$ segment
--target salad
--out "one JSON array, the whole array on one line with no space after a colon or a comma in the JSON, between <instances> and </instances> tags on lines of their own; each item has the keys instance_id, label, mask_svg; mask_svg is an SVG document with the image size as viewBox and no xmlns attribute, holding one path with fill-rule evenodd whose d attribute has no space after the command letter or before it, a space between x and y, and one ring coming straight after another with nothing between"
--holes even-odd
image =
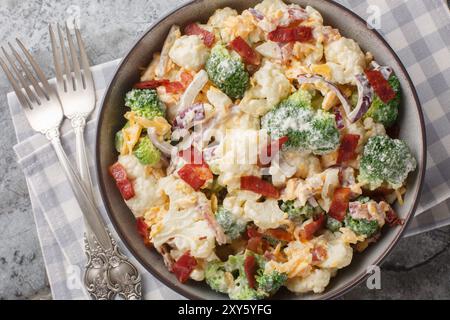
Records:
<instances>
[{"instance_id":1,"label":"salad","mask_svg":"<svg viewBox=\"0 0 450 320\"><path fill-rule=\"evenodd\" d=\"M272 296L282 287L296 294L323 292L337 272L351 263L353 255L363 251L381 237L383 228L402 224L392 206L395 202L401 205L406 191L408 174L416 169L416 160L405 142L399 140L397 120L402 97L400 82L391 67L379 65L370 52L364 53L354 40L342 36L338 30L324 24L321 14L313 8L284 3L280 0L266 0L241 13L231 8L218 9L205 24L194 22L184 27L172 26L162 48L142 74L140 80L124 97L126 125L116 134L117 162L109 168L123 198L137 219L137 230L147 245L160 253L167 267L180 282L204 281L214 290L235 299L263 299Z\"/></svg>"}]
</instances>

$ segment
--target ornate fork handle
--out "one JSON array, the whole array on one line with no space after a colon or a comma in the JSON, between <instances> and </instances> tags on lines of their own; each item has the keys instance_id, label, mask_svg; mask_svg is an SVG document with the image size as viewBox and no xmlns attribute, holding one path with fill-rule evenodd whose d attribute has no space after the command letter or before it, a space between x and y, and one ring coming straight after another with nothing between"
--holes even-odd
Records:
<instances>
[{"instance_id":1,"label":"ornate fork handle","mask_svg":"<svg viewBox=\"0 0 450 320\"><path fill-rule=\"evenodd\" d=\"M87 258L86 270L84 277L84 282L88 291L95 300L109 300L114 299L117 295L127 300L141 300L141 278L139 273L135 266L129 262L126 256L122 254L116 242L109 233L113 247L106 250L94 240L93 245L91 245L92 242L87 240L87 235L85 235L85 247Z\"/></svg>"},{"instance_id":2,"label":"ornate fork handle","mask_svg":"<svg viewBox=\"0 0 450 320\"><path fill-rule=\"evenodd\" d=\"M45 132L46 137L50 140L81 209L88 226L88 231L85 235L85 244L88 261L84 280L88 291L94 299L112 299L117 295L121 296L126 299L141 299L141 279L138 271L120 251L115 240L114 240L104 224L98 210L75 170L71 165L62 147L58 127Z\"/></svg>"}]
</instances>

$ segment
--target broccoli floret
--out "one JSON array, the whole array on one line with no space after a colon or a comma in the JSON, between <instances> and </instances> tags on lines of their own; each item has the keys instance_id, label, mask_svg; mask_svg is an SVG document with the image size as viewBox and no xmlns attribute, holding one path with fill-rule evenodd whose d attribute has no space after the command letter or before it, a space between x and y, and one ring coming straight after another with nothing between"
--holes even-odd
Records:
<instances>
[{"instance_id":1,"label":"broccoli floret","mask_svg":"<svg viewBox=\"0 0 450 320\"><path fill-rule=\"evenodd\" d=\"M121 152L123 143L124 143L123 134L122 130L121 130L117 132L115 136L115 147L117 151L118 152L120 153Z\"/></svg>"},{"instance_id":2,"label":"broccoli floret","mask_svg":"<svg viewBox=\"0 0 450 320\"><path fill-rule=\"evenodd\" d=\"M125 102L125 106L129 107L137 115L148 119L152 119L156 117L165 117L165 106L160 100L155 89L134 89L126 94Z\"/></svg>"},{"instance_id":3,"label":"broccoli floret","mask_svg":"<svg viewBox=\"0 0 450 320\"><path fill-rule=\"evenodd\" d=\"M362 203L360 204L364 204L369 202L372 200L369 197L365 196L359 196L356 200L356 201Z\"/></svg>"},{"instance_id":4,"label":"broccoli floret","mask_svg":"<svg viewBox=\"0 0 450 320\"><path fill-rule=\"evenodd\" d=\"M417 165L416 161L405 142L397 139L392 139L387 136L375 136L370 138L364 148L362 157L360 163L360 171L358 177L358 181L365 184L372 190L377 188L384 184L393 189L397 189L401 187L410 172L415 170Z\"/></svg>"},{"instance_id":5,"label":"broccoli floret","mask_svg":"<svg viewBox=\"0 0 450 320\"><path fill-rule=\"evenodd\" d=\"M227 275L225 270L224 263L218 260L214 260L216 261L211 261L207 263L205 270L205 280L208 285L214 290L218 292L224 293L228 293L228 285L226 281Z\"/></svg>"},{"instance_id":6,"label":"broccoli floret","mask_svg":"<svg viewBox=\"0 0 450 320\"><path fill-rule=\"evenodd\" d=\"M296 149L301 151L305 150L310 151L318 155L325 154L337 149L339 145L340 136L336 124L334 115L330 113L315 109L311 107L311 94L301 89L283 101L261 118L261 126L271 134L273 138L279 138L283 136L288 136L289 140L284 147Z\"/></svg>"},{"instance_id":7,"label":"broccoli floret","mask_svg":"<svg viewBox=\"0 0 450 320\"><path fill-rule=\"evenodd\" d=\"M307 204L305 206L301 207L296 207L293 200L289 200L289 201L282 202L280 206L280 209L288 214L288 219L296 223L302 223L303 221L308 219L312 217L314 213L314 209L311 205Z\"/></svg>"},{"instance_id":8,"label":"broccoli floret","mask_svg":"<svg viewBox=\"0 0 450 320\"><path fill-rule=\"evenodd\" d=\"M155 147L149 138L149 137L145 136L145 137L140 138L138 143L133 152L133 153L140 162L141 164L146 165L154 165L160 161L160 159L161 155L159 150Z\"/></svg>"},{"instance_id":9,"label":"broccoli floret","mask_svg":"<svg viewBox=\"0 0 450 320\"><path fill-rule=\"evenodd\" d=\"M370 237L376 233L379 229L378 221L374 220L360 219L356 219L352 217L348 214L344 220L344 225L359 235L364 235L368 237Z\"/></svg>"},{"instance_id":10,"label":"broccoli floret","mask_svg":"<svg viewBox=\"0 0 450 320\"><path fill-rule=\"evenodd\" d=\"M265 262L262 256L247 251L243 253L229 256L227 262L215 261L208 262L205 272L205 278L206 282L213 290L228 294L231 299L236 300L253 300L265 298L273 294L286 282L287 278L286 274L280 273L275 271L269 274L264 274ZM245 260L248 255L253 255L256 260L257 268L255 276L256 284L256 288L250 288L244 267Z\"/></svg>"},{"instance_id":11,"label":"broccoli floret","mask_svg":"<svg viewBox=\"0 0 450 320\"><path fill-rule=\"evenodd\" d=\"M332 232L337 232L342 227L342 223L338 220L333 218L334 217L328 216L327 215L326 228Z\"/></svg>"},{"instance_id":12,"label":"broccoli floret","mask_svg":"<svg viewBox=\"0 0 450 320\"><path fill-rule=\"evenodd\" d=\"M223 44L217 44L211 51L211 53L206 63L206 67L205 68L211 81L221 90L230 97L234 99L238 99L242 98L249 84L249 75L245 68L244 63L237 57L232 56L225 47Z\"/></svg>"},{"instance_id":13,"label":"broccoli floret","mask_svg":"<svg viewBox=\"0 0 450 320\"><path fill-rule=\"evenodd\" d=\"M384 103L376 94L374 99L369 109L365 115L365 117L371 117L374 121L382 124L386 127L392 126L396 121L399 113L399 109L401 101L401 88L399 80L396 75L392 75L388 81L396 94L395 98L388 102L389 103Z\"/></svg>"},{"instance_id":14,"label":"broccoli floret","mask_svg":"<svg viewBox=\"0 0 450 320\"><path fill-rule=\"evenodd\" d=\"M239 238L242 233L246 230L247 223L239 221L236 218L232 213L221 206L218 210L216 214L216 220L222 228L227 236L232 240Z\"/></svg>"},{"instance_id":15,"label":"broccoli floret","mask_svg":"<svg viewBox=\"0 0 450 320\"><path fill-rule=\"evenodd\" d=\"M276 271L266 274L264 273L255 277L258 284L258 289L263 291L269 294L273 294L286 283L287 279L287 274L283 273L280 273Z\"/></svg>"}]
</instances>

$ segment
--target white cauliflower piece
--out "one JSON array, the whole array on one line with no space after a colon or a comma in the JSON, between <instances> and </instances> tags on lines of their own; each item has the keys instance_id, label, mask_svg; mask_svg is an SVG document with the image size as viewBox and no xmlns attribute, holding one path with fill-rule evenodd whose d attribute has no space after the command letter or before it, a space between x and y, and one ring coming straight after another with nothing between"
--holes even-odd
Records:
<instances>
[{"instance_id":1,"label":"white cauliflower piece","mask_svg":"<svg viewBox=\"0 0 450 320\"><path fill-rule=\"evenodd\" d=\"M244 112L257 116L261 116L266 113L283 99L289 95L291 91L291 85L289 81L286 77L280 65L271 62L267 60L265 60L262 67L255 73L252 79L253 86L245 94L240 104L240 106Z\"/></svg>"},{"instance_id":2,"label":"white cauliflower piece","mask_svg":"<svg viewBox=\"0 0 450 320\"><path fill-rule=\"evenodd\" d=\"M242 190L237 190L232 192L227 195L223 202L223 207L229 211L239 220L245 222L250 222L249 218L245 216L244 209L245 204L247 201L254 202L258 201L261 197L260 195L250 191Z\"/></svg>"},{"instance_id":3,"label":"white cauliflower piece","mask_svg":"<svg viewBox=\"0 0 450 320\"><path fill-rule=\"evenodd\" d=\"M287 219L287 214L280 209L278 205L278 201L273 199L267 199L266 201L262 202L246 201L244 208L244 214L246 218L254 222L256 226L265 229L276 228L285 223Z\"/></svg>"},{"instance_id":4,"label":"white cauliflower piece","mask_svg":"<svg viewBox=\"0 0 450 320\"><path fill-rule=\"evenodd\" d=\"M224 116L225 116L227 112L229 107L233 104L233 101L224 93L220 90L214 87L210 87L206 94L208 101L215 107L218 112Z\"/></svg>"},{"instance_id":5,"label":"white cauliflower piece","mask_svg":"<svg viewBox=\"0 0 450 320\"><path fill-rule=\"evenodd\" d=\"M341 84L356 84L355 75L361 74L365 70L366 64L365 56L358 44L354 40L343 37L330 43L325 46L325 57L328 65L332 73L332 81Z\"/></svg>"},{"instance_id":6,"label":"white cauliflower piece","mask_svg":"<svg viewBox=\"0 0 450 320\"><path fill-rule=\"evenodd\" d=\"M311 292L318 293L322 293L328 285L330 281L331 277L331 271L324 269L315 269L312 273L305 277L296 277L288 280L286 284L287 289L292 292L297 293L306 293Z\"/></svg>"},{"instance_id":7,"label":"white cauliflower piece","mask_svg":"<svg viewBox=\"0 0 450 320\"><path fill-rule=\"evenodd\" d=\"M332 234L331 232L327 232L323 235L327 241L326 244L327 257L322 261L318 265L319 267L327 269L340 269L348 266L351 262L353 255L353 250L349 243L343 240L342 233L338 232Z\"/></svg>"},{"instance_id":8,"label":"white cauliflower piece","mask_svg":"<svg viewBox=\"0 0 450 320\"><path fill-rule=\"evenodd\" d=\"M219 9L215 11L213 15L209 18L207 25L208 25L215 28L221 28L223 25L224 21L230 17L234 17L238 15L237 11L231 8L227 7L224 8L220 9Z\"/></svg>"},{"instance_id":9,"label":"white cauliflower piece","mask_svg":"<svg viewBox=\"0 0 450 320\"><path fill-rule=\"evenodd\" d=\"M177 39L174 43L172 47L169 52L169 56L172 61L179 66L188 70L192 70L197 71L201 69L205 64L209 54L209 50L204 44L200 36L194 35L189 36L183 36Z\"/></svg>"},{"instance_id":10,"label":"white cauliflower piece","mask_svg":"<svg viewBox=\"0 0 450 320\"><path fill-rule=\"evenodd\" d=\"M163 204L161 193L157 188L158 180L152 175L147 175L146 170L146 166L142 165L134 155L121 155L117 161L124 167L128 177L131 181L134 189L135 195L133 198L125 201L127 205L135 216L136 217L142 217L146 211L152 207Z\"/></svg>"}]
</instances>

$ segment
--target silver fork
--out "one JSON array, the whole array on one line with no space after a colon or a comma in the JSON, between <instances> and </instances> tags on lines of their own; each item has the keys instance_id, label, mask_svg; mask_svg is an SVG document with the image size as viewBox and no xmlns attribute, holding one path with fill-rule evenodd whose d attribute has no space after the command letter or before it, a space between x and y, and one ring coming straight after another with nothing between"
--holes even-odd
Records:
<instances>
[{"instance_id":1,"label":"silver fork","mask_svg":"<svg viewBox=\"0 0 450 320\"><path fill-rule=\"evenodd\" d=\"M94 202L75 169L71 165L67 156L61 144L59 129L63 118L61 103L57 93L49 84L43 72L23 44L17 38L17 43L33 69L36 77L12 45L9 44L12 56L2 47L3 52L10 66L0 57L0 64L12 86L23 109L27 119L34 130L43 134L50 141L77 200L86 222L94 232L85 234L85 248L88 260L84 279L87 290L93 299L112 299L116 296L120 296L125 299L141 299L141 279L138 271L122 253L106 227Z\"/></svg>"}]
</instances>

